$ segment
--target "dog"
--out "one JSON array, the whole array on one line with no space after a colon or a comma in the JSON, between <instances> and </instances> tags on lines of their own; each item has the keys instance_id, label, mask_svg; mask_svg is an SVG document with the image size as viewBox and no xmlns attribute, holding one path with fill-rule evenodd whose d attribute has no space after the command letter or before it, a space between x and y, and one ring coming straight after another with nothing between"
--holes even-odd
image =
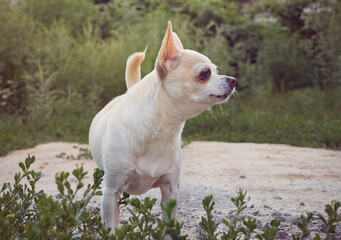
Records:
<instances>
[{"instance_id":1,"label":"dog","mask_svg":"<svg viewBox=\"0 0 341 240\"><path fill-rule=\"evenodd\" d=\"M101 201L101 217L106 227L111 227L113 233L118 226L119 218L118 198L123 191L135 195L143 194L152 188L160 188L162 197L161 204L165 205L169 198L179 201L179 181L181 162L181 134L186 120L195 116L217 104L224 103L235 90L236 79L229 76L219 75L216 67L209 58L197 52L185 49L176 33L172 31L172 24L168 21L168 26L157 57L154 70L148 74L141 80L140 66L145 56L146 51L135 53L128 58L125 72L126 84L128 89L126 93L113 99L96 115L91 124L89 135L89 143L92 155L99 168L105 171L103 179L104 184ZM176 207L171 214L173 219L176 215ZM167 216L163 211L162 217L166 220Z\"/></svg>"}]
</instances>

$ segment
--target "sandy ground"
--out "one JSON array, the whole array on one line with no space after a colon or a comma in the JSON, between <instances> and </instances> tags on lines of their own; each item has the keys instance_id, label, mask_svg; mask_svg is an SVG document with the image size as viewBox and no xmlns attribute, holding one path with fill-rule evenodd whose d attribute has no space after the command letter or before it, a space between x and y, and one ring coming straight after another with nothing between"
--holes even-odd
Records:
<instances>
[{"instance_id":1,"label":"sandy ground","mask_svg":"<svg viewBox=\"0 0 341 240\"><path fill-rule=\"evenodd\" d=\"M241 143L201 142L193 142L183 148L180 200L178 214L178 219L184 223L184 231L189 235L190 239L197 239L199 235L199 228L198 223L204 214L201 202L205 196L213 194L216 204L214 214L217 221L230 216L235 208L230 200L239 188L247 189L251 200L248 204L249 207L245 214L259 219L257 226L262 229L265 223L274 218L280 219L281 223L278 239L291 239L291 233L295 233L297 229L294 224L299 220L299 216L307 211L324 212L324 206L332 200L341 200L341 151L295 147L286 145ZM84 167L91 175L96 165L94 161L85 159L81 160L73 160L55 157L61 154L77 157L79 153L79 147L88 147L74 143L53 142L36 146L35 148L13 151L4 157L0 157L0 183L12 182L14 173L19 171L18 163L24 160L28 154L36 155L36 161L31 168L42 171L43 175L38 183L38 187L55 196L58 192L54 180L56 173L62 171L72 171L79 164L84 163ZM315 219L312 228L313 232L323 232L323 226ZM160 198L160 193L156 188L143 195ZM128 219L127 209L122 209L121 214L121 220L125 223ZM337 238L341 240L341 225L337 229ZM99 199L94 199L93 206L99 207ZM86 181L90 182L92 178L90 174ZM225 230L221 224L219 230ZM159 207L154 210L159 212Z\"/></svg>"}]
</instances>

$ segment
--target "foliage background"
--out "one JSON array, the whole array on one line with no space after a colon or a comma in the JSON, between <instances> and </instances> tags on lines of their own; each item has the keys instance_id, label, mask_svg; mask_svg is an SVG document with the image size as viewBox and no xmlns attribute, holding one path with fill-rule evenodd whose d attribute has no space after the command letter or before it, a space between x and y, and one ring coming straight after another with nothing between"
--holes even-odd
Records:
<instances>
[{"instance_id":1,"label":"foliage background","mask_svg":"<svg viewBox=\"0 0 341 240\"><path fill-rule=\"evenodd\" d=\"M232 97L228 104L216 107L187 122L183 137L188 140L198 139L227 141L285 143L293 145L341 149L341 141L341 50L339 46L341 38L341 3L336 0L289 0L285 1L265 0L254 1L192 0L187 1L173 0L162 1L150 0L52 0L46 1L34 0L16 1L0 0L0 155L5 154L12 149L27 147L40 142L55 140L87 142L88 131L92 118L112 98L125 92L124 70L127 57L134 52L143 50L148 45L147 56L142 65L142 76L151 71L168 21L172 21L174 28L186 48L193 49L206 55L219 65L220 73L237 77L239 95Z\"/></svg>"}]
</instances>

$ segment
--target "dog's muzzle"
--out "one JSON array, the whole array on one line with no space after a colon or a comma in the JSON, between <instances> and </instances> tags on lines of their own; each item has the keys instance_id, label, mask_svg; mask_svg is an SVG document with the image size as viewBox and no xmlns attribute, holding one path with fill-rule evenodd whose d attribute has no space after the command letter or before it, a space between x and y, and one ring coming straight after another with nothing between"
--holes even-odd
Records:
<instances>
[{"instance_id":1,"label":"dog's muzzle","mask_svg":"<svg viewBox=\"0 0 341 240\"><path fill-rule=\"evenodd\" d=\"M222 79L227 83L225 93L222 95L217 95L211 94L210 96L223 100L225 99L233 93L235 89L236 78L228 76L226 76Z\"/></svg>"}]
</instances>

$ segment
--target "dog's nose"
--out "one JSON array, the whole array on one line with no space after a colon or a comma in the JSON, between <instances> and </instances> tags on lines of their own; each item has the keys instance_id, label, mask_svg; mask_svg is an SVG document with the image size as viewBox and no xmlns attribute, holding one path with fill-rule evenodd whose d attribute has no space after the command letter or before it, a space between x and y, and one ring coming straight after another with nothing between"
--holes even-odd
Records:
<instances>
[{"instance_id":1,"label":"dog's nose","mask_svg":"<svg viewBox=\"0 0 341 240\"><path fill-rule=\"evenodd\" d=\"M226 76L228 77L225 77L226 82L233 84L235 84L236 80L234 77Z\"/></svg>"}]
</instances>

